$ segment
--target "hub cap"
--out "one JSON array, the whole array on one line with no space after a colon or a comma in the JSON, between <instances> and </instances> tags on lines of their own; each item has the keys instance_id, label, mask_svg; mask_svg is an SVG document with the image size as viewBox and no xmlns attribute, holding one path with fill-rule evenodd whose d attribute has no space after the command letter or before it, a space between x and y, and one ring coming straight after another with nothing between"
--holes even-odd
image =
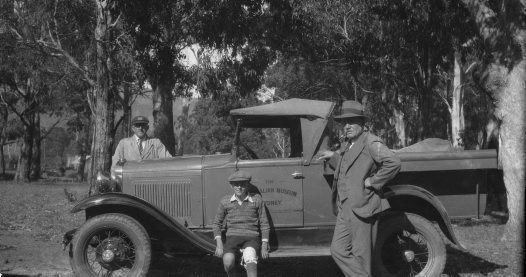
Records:
<instances>
[{"instance_id":1,"label":"hub cap","mask_svg":"<svg viewBox=\"0 0 526 277\"><path fill-rule=\"evenodd\" d=\"M406 262L412 262L415 258L415 254L414 252L410 250L405 250L403 254L404 254L404 259L405 257Z\"/></svg>"},{"instance_id":2,"label":"hub cap","mask_svg":"<svg viewBox=\"0 0 526 277\"><path fill-rule=\"evenodd\" d=\"M108 263L113 261L113 260L115 256L116 255L112 252L114 251L108 250L104 250L106 251L103 251L102 255L102 259L103 261Z\"/></svg>"}]
</instances>

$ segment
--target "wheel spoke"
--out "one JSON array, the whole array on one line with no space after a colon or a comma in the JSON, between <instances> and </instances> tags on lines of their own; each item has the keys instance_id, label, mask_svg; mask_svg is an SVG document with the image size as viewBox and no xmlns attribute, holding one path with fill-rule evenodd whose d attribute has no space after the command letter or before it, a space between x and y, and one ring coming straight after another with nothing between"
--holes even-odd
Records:
<instances>
[{"instance_id":1,"label":"wheel spoke","mask_svg":"<svg viewBox=\"0 0 526 277\"><path fill-rule=\"evenodd\" d=\"M82 239L78 239L77 248L74 247L73 267L74 272L80 276L118 277L133 276L140 271L147 270L150 262L150 244L148 235L146 231L139 223L128 217L119 215L101 215L90 219L80 231L87 236L83 237L79 235ZM138 257L146 257L146 260L139 261ZM138 251L146 245L145 251Z\"/></svg>"}]
</instances>

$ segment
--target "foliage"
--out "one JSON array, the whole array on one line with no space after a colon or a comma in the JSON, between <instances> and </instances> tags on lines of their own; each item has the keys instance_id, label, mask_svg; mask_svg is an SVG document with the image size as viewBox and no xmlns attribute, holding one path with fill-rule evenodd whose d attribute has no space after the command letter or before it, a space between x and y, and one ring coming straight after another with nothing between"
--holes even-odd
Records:
<instances>
[{"instance_id":1,"label":"foliage","mask_svg":"<svg viewBox=\"0 0 526 277\"><path fill-rule=\"evenodd\" d=\"M2 38L0 56L0 83L5 84L2 93L2 101L10 107L10 112L18 117L24 128L20 136L24 138L24 143L22 149L21 164L30 164L35 163L35 168L40 168L39 142L47 134L41 131L39 114L47 114L60 117L70 112L71 103L84 97L87 82L83 83L79 82L79 71L73 66L64 62L61 58L64 49L68 49L74 54L83 56L85 48L89 48L86 43L73 46L74 42L84 42L79 29L85 28L89 19L82 11L82 3L67 3L63 6L58 7L59 1L28 2L10 1L3 1L2 25L5 31L0 34ZM28 175L20 171L25 171L30 168L26 166L20 169L19 175ZM76 19L67 22L72 16ZM33 151L33 145L37 146ZM79 16L74 15L78 12Z\"/></svg>"},{"instance_id":2,"label":"foliage","mask_svg":"<svg viewBox=\"0 0 526 277\"><path fill-rule=\"evenodd\" d=\"M68 132L64 128L56 127L49 134L44 140L42 152L43 160L44 162L43 167L54 170L66 166L66 161L67 155L66 150L70 144L74 139L74 134Z\"/></svg>"},{"instance_id":3,"label":"foliage","mask_svg":"<svg viewBox=\"0 0 526 277\"><path fill-rule=\"evenodd\" d=\"M187 141L185 153L204 154L211 154L219 152L224 153L229 153L233 140L233 134L234 126L229 122L225 116L219 116L223 113L226 112L221 105L211 105L212 99L201 99L196 105L194 112L190 117L189 128L186 135L185 141Z\"/></svg>"},{"instance_id":4,"label":"foliage","mask_svg":"<svg viewBox=\"0 0 526 277\"><path fill-rule=\"evenodd\" d=\"M466 66L480 58L479 41L466 9L457 2L416 1L308 1L294 2L295 30L301 33L293 46L283 50L277 61L266 73L265 82L268 87L275 87L277 97L303 97L336 101L351 99L363 102L371 117L371 128L389 142L395 143L394 112L402 113L405 123L405 133L409 134L408 142L415 142L426 137L448 138L449 113L439 94L452 89L448 85L452 79L452 56L454 48L460 48L465 57L469 56L471 60L465 60ZM467 105L486 111L486 106L472 106L479 101L475 100ZM481 94L476 86L472 86L473 96ZM447 72L447 78L443 78L442 72Z\"/></svg>"},{"instance_id":5,"label":"foliage","mask_svg":"<svg viewBox=\"0 0 526 277\"><path fill-rule=\"evenodd\" d=\"M181 62L183 57L182 50L194 44L226 50L230 47L234 49L232 58L224 61L222 65L231 68L227 75L232 73L236 74L235 78L227 77L233 85L241 87L242 91L254 90L260 83L258 77L262 75L267 63L263 67L247 70L247 65L252 66L261 56L261 51L255 52L246 51L247 47L238 52L237 47L246 45L250 27L254 21L261 13L261 3L252 1L223 1L219 2L203 1L117 1L124 18L127 32L133 40L136 57L143 68L153 91L155 135L160 138L172 154L175 140L173 136L172 111L172 102L173 96L188 96L198 80L197 87L207 86L208 90L202 90L203 95L207 93L224 93L221 89L217 90L213 88L213 83L226 82L225 77L218 80L212 80L204 85L202 75L209 73L206 68L187 70ZM246 56L243 63L238 62L238 53ZM213 75L207 75L206 79L213 78Z\"/></svg>"},{"instance_id":6,"label":"foliage","mask_svg":"<svg viewBox=\"0 0 526 277\"><path fill-rule=\"evenodd\" d=\"M185 138L186 144L185 153L202 154L229 153L233 144L235 129L235 123L230 120L229 111L232 109L244 107L254 103L254 100L232 101L236 98L225 98L215 101L210 98L203 98L198 101L193 112L190 116L188 130Z\"/></svg>"},{"instance_id":7,"label":"foliage","mask_svg":"<svg viewBox=\"0 0 526 277\"><path fill-rule=\"evenodd\" d=\"M254 97L249 97L239 101L235 98L223 98L214 100L211 98L203 98L198 101L188 123L188 130L185 136L185 154L203 154L230 153L234 144L235 124L231 119L228 112L233 109L261 104ZM275 142L281 137L276 137L276 133L271 130L255 129L243 129L240 135L240 141L257 154L259 158L281 157L284 153L280 149L276 149ZM240 147L241 159L250 159L250 155L244 147ZM287 146L280 145L283 147L287 150Z\"/></svg>"}]
</instances>

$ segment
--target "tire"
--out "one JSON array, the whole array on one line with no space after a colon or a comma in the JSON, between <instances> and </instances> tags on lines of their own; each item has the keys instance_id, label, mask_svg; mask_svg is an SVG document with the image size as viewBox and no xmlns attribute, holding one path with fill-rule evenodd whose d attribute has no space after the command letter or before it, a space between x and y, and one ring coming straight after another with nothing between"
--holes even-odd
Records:
<instances>
[{"instance_id":1,"label":"tire","mask_svg":"<svg viewBox=\"0 0 526 277\"><path fill-rule=\"evenodd\" d=\"M145 276L149 269L151 258L151 244L150 239L144 227L134 219L126 215L120 214L103 214L92 218L85 222L78 230L74 236L72 244L70 263L73 270L76 276Z\"/></svg>"},{"instance_id":2,"label":"tire","mask_svg":"<svg viewBox=\"0 0 526 277\"><path fill-rule=\"evenodd\" d=\"M414 276L427 277L440 276L444 269L446 261L446 251L444 242L440 233L430 221L418 215L409 213L397 213L382 217L378 227L378 233L373 256L373 276Z\"/></svg>"}]
</instances>

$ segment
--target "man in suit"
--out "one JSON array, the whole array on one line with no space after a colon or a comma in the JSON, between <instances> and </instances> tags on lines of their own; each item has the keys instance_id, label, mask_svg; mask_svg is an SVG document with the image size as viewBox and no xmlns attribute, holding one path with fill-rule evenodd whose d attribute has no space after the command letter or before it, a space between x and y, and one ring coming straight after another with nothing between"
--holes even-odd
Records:
<instances>
[{"instance_id":1,"label":"man in suit","mask_svg":"<svg viewBox=\"0 0 526 277\"><path fill-rule=\"evenodd\" d=\"M119 160L123 160L127 161L134 160L158 159L163 158L172 157L163 144L159 139L148 137L147 132L149 128L149 120L144 116L137 116L132 119L132 130L134 135L128 138L122 139L119 143L112 158L112 172L114 171L114 167Z\"/></svg>"},{"instance_id":2,"label":"man in suit","mask_svg":"<svg viewBox=\"0 0 526 277\"><path fill-rule=\"evenodd\" d=\"M345 138L339 151L322 151L319 159L327 159L329 164L335 169L333 189L337 194L338 213L331 248L331 255L345 276L371 276L371 267L372 251L377 231L377 214L389 208L388 201L380 197L382 187L399 173L401 162L382 142L378 137L364 130L365 118L362 105L355 101L344 101L341 114L333 118L342 125Z\"/></svg>"}]
</instances>

